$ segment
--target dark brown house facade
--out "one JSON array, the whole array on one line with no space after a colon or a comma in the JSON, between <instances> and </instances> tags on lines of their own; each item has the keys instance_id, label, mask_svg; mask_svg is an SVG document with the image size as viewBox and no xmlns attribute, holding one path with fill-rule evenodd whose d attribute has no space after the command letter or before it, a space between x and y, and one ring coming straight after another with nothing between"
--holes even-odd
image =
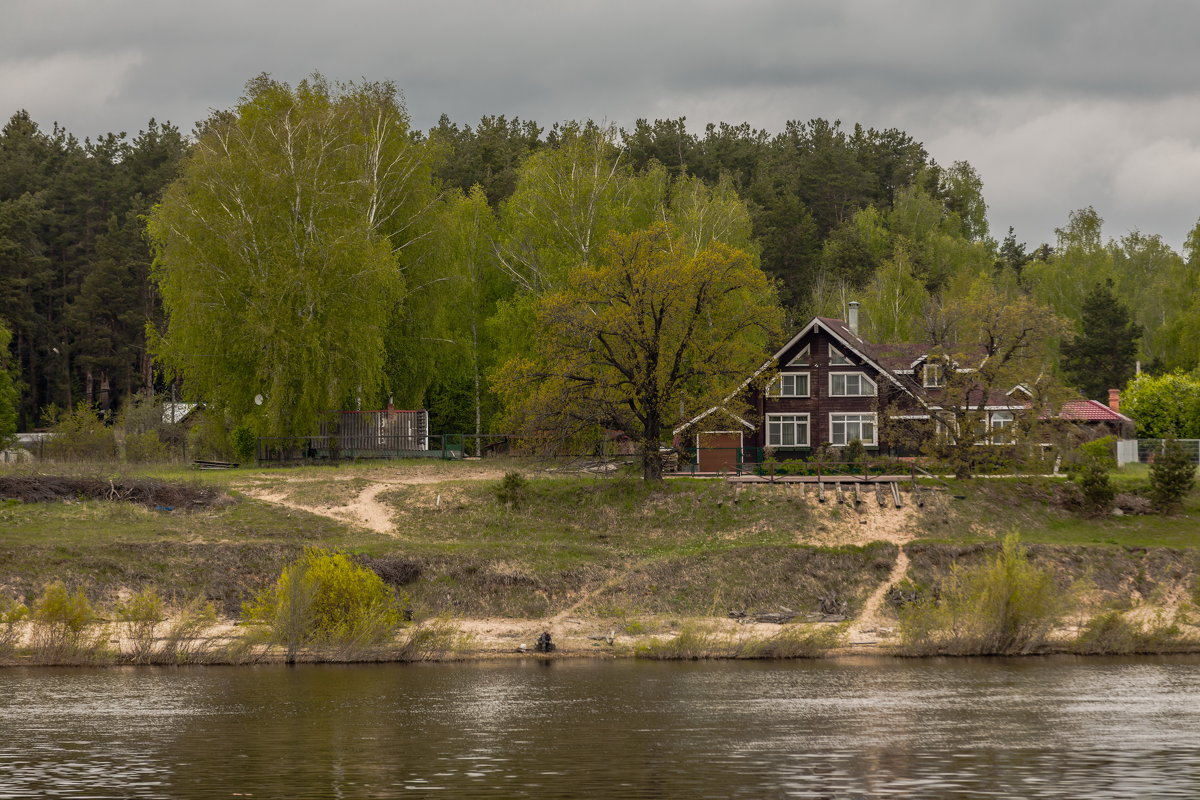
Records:
<instances>
[{"instance_id":1,"label":"dark brown house facade","mask_svg":"<svg viewBox=\"0 0 1200 800\"><path fill-rule=\"evenodd\" d=\"M677 428L677 442L698 452L700 472L732 470L736 464L756 463L771 455L780 458L804 457L823 444L838 449L858 439L868 451L903 455L895 443L887 441L885 420L929 421L930 436L935 430L929 411L937 406L948 366L928 356L920 345L871 343L858 336L858 303L850 303L846 320L816 316L789 340L739 389L751 408L744 419L719 406ZM1029 406L1019 391L987 399L988 441L1002 444L1015 415Z\"/></svg>"},{"instance_id":2,"label":"dark brown house facade","mask_svg":"<svg viewBox=\"0 0 1200 800\"><path fill-rule=\"evenodd\" d=\"M781 460L808 457L819 447L841 448L858 439L868 451L896 456L913 455L922 436L951 435L942 425L958 427L957 417L946 410L957 407L946 399L948 369L964 374L975 371L965 365L960 369L916 344L880 344L867 341L858 334L858 304L851 302L845 320L815 316L732 394L726 405L713 408L675 429L676 446L695 452L697 472L727 472L774 457ZM1032 395L1020 384L1005 391L977 389L968 406L981 427L972 434L974 445L1012 445L1015 421L1031 410ZM1064 403L1052 417L1073 428L1079 438L1090 439L1110 432L1122 437L1133 435L1133 421L1119 412L1119 392L1111 389L1109 405L1082 399ZM904 431L906 442L888 441L888 431ZM741 415L730 410L735 407L745 409Z\"/></svg>"}]
</instances>

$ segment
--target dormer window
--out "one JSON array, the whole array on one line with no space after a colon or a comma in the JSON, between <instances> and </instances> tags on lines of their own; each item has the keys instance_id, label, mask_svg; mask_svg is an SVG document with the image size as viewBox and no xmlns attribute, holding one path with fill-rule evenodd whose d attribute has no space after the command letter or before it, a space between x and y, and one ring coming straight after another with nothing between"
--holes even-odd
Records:
<instances>
[{"instance_id":1,"label":"dormer window","mask_svg":"<svg viewBox=\"0 0 1200 800\"><path fill-rule=\"evenodd\" d=\"M788 362L788 366L809 366L811 359L811 345L805 345L805 347L794 357Z\"/></svg>"},{"instance_id":2,"label":"dormer window","mask_svg":"<svg viewBox=\"0 0 1200 800\"><path fill-rule=\"evenodd\" d=\"M941 388L945 386L945 380L944 367L943 363L939 361L927 362L923 365L923 386L926 388Z\"/></svg>"},{"instance_id":3,"label":"dormer window","mask_svg":"<svg viewBox=\"0 0 1200 800\"><path fill-rule=\"evenodd\" d=\"M830 345L829 365L850 365L851 363L848 357L836 348Z\"/></svg>"}]
</instances>

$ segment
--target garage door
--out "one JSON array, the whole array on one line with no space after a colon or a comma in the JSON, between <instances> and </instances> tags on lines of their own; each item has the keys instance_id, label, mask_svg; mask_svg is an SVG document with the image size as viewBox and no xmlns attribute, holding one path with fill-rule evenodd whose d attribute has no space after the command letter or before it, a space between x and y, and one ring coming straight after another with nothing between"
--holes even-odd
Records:
<instances>
[{"instance_id":1,"label":"garage door","mask_svg":"<svg viewBox=\"0 0 1200 800\"><path fill-rule=\"evenodd\" d=\"M738 432L703 432L698 434L698 472L733 472L737 470L741 462L742 433Z\"/></svg>"}]
</instances>

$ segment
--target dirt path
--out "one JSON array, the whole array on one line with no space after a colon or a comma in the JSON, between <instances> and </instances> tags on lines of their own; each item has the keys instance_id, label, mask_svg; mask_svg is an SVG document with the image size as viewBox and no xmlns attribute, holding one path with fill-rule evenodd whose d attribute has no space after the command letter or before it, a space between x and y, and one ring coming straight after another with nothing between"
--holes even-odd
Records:
<instances>
[{"instance_id":1,"label":"dirt path","mask_svg":"<svg viewBox=\"0 0 1200 800\"><path fill-rule=\"evenodd\" d=\"M897 557L887 578L879 584L866 600L860 613L849 625L848 641L863 646L870 646L888 640L896 622L886 614L885 599L890 587L903 580L909 569L909 559L903 546L920 535L921 512L910 503L899 509L890 506L880 507L873 497L857 511L846 505L813 505L814 527L796 536L799 543L830 546L847 545L863 545L877 541L885 541L897 545Z\"/></svg>"},{"instance_id":2,"label":"dirt path","mask_svg":"<svg viewBox=\"0 0 1200 800\"><path fill-rule=\"evenodd\" d=\"M290 477L284 480L285 488L264 488L251 485L238 487L244 494L255 499L293 509L316 514L386 535L395 535L391 509L378 499L381 494L397 486L431 485L449 481L472 480L498 480L504 475L502 470L481 467L450 472L433 469L404 470L398 469L380 470L376 473L356 474L345 477L339 476L330 481L322 478ZM314 484L349 482L357 479L364 479L371 482L346 503L326 504L305 504L294 501L290 493L298 487Z\"/></svg>"}]
</instances>

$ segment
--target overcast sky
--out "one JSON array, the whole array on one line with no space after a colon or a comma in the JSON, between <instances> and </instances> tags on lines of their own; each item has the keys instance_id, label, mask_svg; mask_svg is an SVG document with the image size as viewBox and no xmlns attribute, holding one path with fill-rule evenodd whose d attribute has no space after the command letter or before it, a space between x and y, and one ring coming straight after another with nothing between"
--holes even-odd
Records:
<instances>
[{"instance_id":1,"label":"overcast sky","mask_svg":"<svg viewBox=\"0 0 1200 800\"><path fill-rule=\"evenodd\" d=\"M237 101L247 79L263 71L291 83L316 70L333 79L393 80L402 89L416 125L428 129L442 112L461 123L489 113L539 121L592 118L629 126L635 119L685 117L697 132L709 121L743 122L778 132L786 120L818 117L903 129L925 145L939 163L969 160L982 175L993 233L999 239L1010 225L1032 246L1053 239L1071 209L1093 205L1104 219L1108 237L1134 230L1161 234L1177 248L1200 215L1200 3L923 0L901 2L689 1L454 0L309 2L272 0L135 2L131 0L0 0L0 115L25 108L46 128L56 121L78 136L140 128L152 116L190 129L194 122Z\"/></svg>"}]
</instances>

